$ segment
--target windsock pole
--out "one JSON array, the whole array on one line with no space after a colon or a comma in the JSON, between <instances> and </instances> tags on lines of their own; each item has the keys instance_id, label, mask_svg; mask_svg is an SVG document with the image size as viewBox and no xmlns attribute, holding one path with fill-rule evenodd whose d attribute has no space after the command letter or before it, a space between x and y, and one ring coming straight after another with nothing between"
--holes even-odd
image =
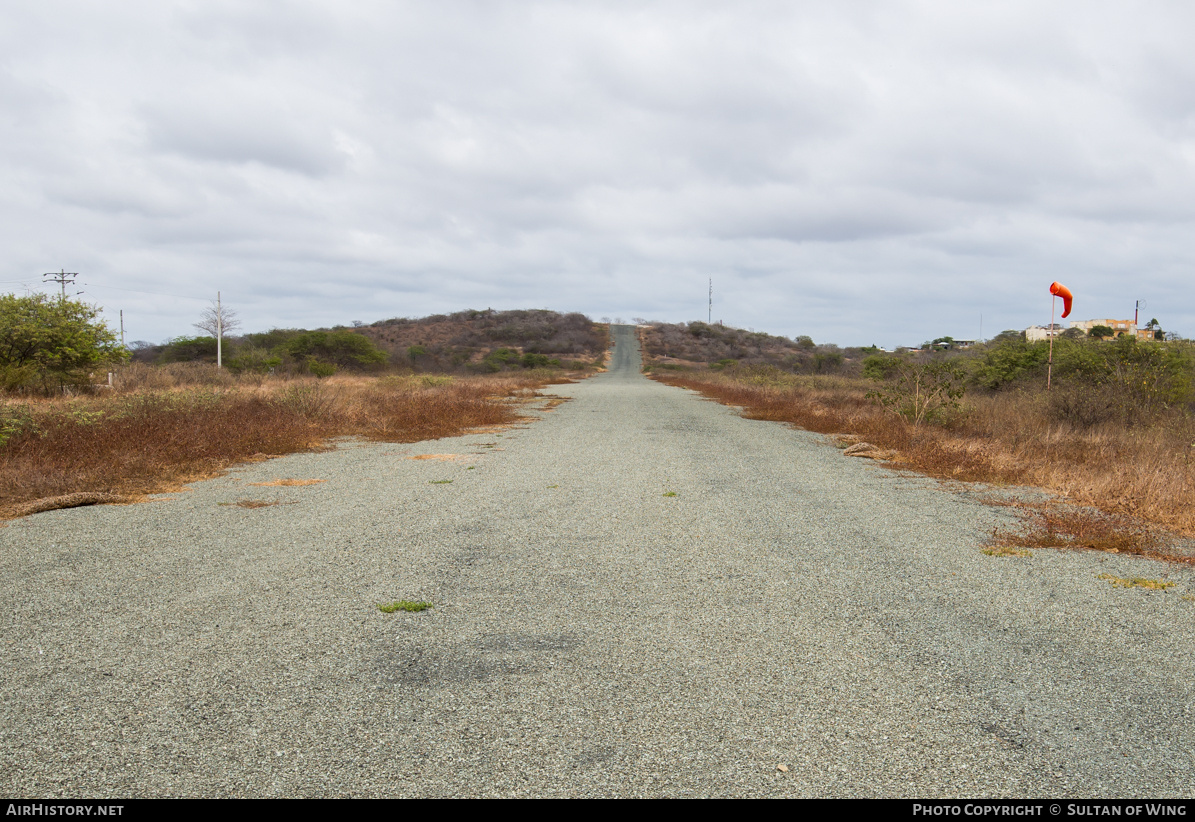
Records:
<instances>
[{"instance_id":1,"label":"windsock pole","mask_svg":"<svg viewBox=\"0 0 1195 822\"><path fill-rule=\"evenodd\" d=\"M1056 280L1049 289L1052 296L1051 307L1051 321L1047 331L1049 339L1049 349L1047 383L1047 391L1050 391L1052 374L1052 349L1055 332L1054 323L1054 313L1056 304L1053 298L1058 297L1063 298L1064 308L1061 317L1066 318L1071 312L1073 297L1072 292Z\"/></svg>"},{"instance_id":2,"label":"windsock pole","mask_svg":"<svg viewBox=\"0 0 1195 822\"><path fill-rule=\"evenodd\" d=\"M1048 371L1047 380L1047 391L1051 390L1052 368L1052 347L1054 336L1054 313L1056 305L1056 295L1052 294L1051 299L1051 321L1047 331L1049 339Z\"/></svg>"}]
</instances>

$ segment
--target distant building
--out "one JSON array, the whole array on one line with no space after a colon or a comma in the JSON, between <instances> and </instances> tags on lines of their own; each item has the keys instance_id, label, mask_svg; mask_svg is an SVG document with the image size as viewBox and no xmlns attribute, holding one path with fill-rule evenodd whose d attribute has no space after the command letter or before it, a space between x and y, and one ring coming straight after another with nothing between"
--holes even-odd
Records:
<instances>
[{"instance_id":1,"label":"distant building","mask_svg":"<svg viewBox=\"0 0 1195 822\"><path fill-rule=\"evenodd\" d=\"M1154 329L1148 328L1138 328L1134 320L1105 318L1070 322L1070 328L1080 330L1087 335L1092 329L1098 326L1104 326L1111 329L1114 337L1126 334L1133 336L1140 340L1154 340ZM1063 330L1061 324L1056 323L1051 326L1035 326L1024 330L1027 342L1036 342L1060 336Z\"/></svg>"},{"instance_id":2,"label":"distant building","mask_svg":"<svg viewBox=\"0 0 1195 822\"><path fill-rule=\"evenodd\" d=\"M1025 337L1027 342L1036 342L1058 337L1064 330L1062 325L1057 322L1047 326L1035 326L1025 329Z\"/></svg>"},{"instance_id":3,"label":"distant building","mask_svg":"<svg viewBox=\"0 0 1195 822\"><path fill-rule=\"evenodd\" d=\"M1135 320L1103 319L1092 319L1083 321L1072 321L1069 327L1082 329L1086 334L1097 326L1105 326L1112 329L1114 337L1124 334L1140 337Z\"/></svg>"}]
</instances>

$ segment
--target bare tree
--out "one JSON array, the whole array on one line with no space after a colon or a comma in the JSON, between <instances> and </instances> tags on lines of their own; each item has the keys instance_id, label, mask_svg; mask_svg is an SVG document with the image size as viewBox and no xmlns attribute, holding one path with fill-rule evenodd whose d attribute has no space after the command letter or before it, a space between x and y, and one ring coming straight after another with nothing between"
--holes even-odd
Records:
<instances>
[{"instance_id":1,"label":"bare tree","mask_svg":"<svg viewBox=\"0 0 1195 822\"><path fill-rule=\"evenodd\" d=\"M217 339L217 366L222 368L222 339L225 334L240 327L240 322L235 311L223 307L218 291L218 298L202 313L200 322L194 324L194 327Z\"/></svg>"}]
</instances>

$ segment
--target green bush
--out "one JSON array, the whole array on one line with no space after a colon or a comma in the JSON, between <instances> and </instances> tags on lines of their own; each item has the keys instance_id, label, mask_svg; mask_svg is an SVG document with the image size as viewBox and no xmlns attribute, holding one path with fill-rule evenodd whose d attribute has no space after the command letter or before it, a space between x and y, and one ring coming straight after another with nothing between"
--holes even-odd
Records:
<instances>
[{"instance_id":1,"label":"green bush","mask_svg":"<svg viewBox=\"0 0 1195 822\"><path fill-rule=\"evenodd\" d=\"M1143 341L1125 335L1112 342L1089 340L1056 340L1054 374L1058 393L1050 399L1049 409L1053 419L1087 427L1109 420L1131 425L1147 423L1160 412L1195 402L1195 357L1189 345Z\"/></svg>"},{"instance_id":2,"label":"green bush","mask_svg":"<svg viewBox=\"0 0 1195 822\"><path fill-rule=\"evenodd\" d=\"M482 366L484 370L495 372L503 370L506 366L519 361L520 357L518 352L509 348L502 347L495 349L485 356L482 361Z\"/></svg>"},{"instance_id":3,"label":"green bush","mask_svg":"<svg viewBox=\"0 0 1195 822\"><path fill-rule=\"evenodd\" d=\"M334 375L338 369L335 364L323 362L313 357L308 360L306 364L306 368L308 372L317 377L324 378Z\"/></svg>"},{"instance_id":4,"label":"green bush","mask_svg":"<svg viewBox=\"0 0 1195 822\"><path fill-rule=\"evenodd\" d=\"M159 359L163 363L188 362L202 361L215 363L217 359L217 341L215 337L205 336L196 337L178 337L170 340L166 345Z\"/></svg>"},{"instance_id":5,"label":"green bush","mask_svg":"<svg viewBox=\"0 0 1195 822\"><path fill-rule=\"evenodd\" d=\"M19 437L27 432L36 432L39 428L30 408L16 405L6 404L0 406L0 449L11 439Z\"/></svg>"},{"instance_id":6,"label":"green bush","mask_svg":"<svg viewBox=\"0 0 1195 822\"><path fill-rule=\"evenodd\" d=\"M0 296L0 382L6 390L36 390L49 393L67 386L83 386L89 383L91 372L113 366L128 360L129 352L119 344L116 337L98 317L98 309L77 301L38 294L24 297L9 295Z\"/></svg>"},{"instance_id":7,"label":"green bush","mask_svg":"<svg viewBox=\"0 0 1195 822\"><path fill-rule=\"evenodd\" d=\"M841 352L833 351L827 352L818 352L813 355L811 362L812 371L816 373L825 373L841 370L844 362L844 356Z\"/></svg>"},{"instance_id":8,"label":"green bush","mask_svg":"<svg viewBox=\"0 0 1195 822\"><path fill-rule=\"evenodd\" d=\"M313 362L351 369L370 369L384 364L387 359L386 353L377 348L371 340L363 335L349 331L311 331L298 334L284 343L284 350L297 361L306 361L311 371Z\"/></svg>"},{"instance_id":9,"label":"green bush","mask_svg":"<svg viewBox=\"0 0 1195 822\"><path fill-rule=\"evenodd\" d=\"M955 358L945 359L936 357L928 360L915 360L908 357L892 355L872 355L864 360L864 374L881 384L866 396L893 410L916 425L928 422L945 422L960 411L965 388L966 369L961 360Z\"/></svg>"},{"instance_id":10,"label":"green bush","mask_svg":"<svg viewBox=\"0 0 1195 822\"><path fill-rule=\"evenodd\" d=\"M279 329L275 328L268 331L245 334L240 338L245 344L276 353L285 351L286 344L292 339L308 332L302 329Z\"/></svg>"},{"instance_id":11,"label":"green bush","mask_svg":"<svg viewBox=\"0 0 1195 822\"><path fill-rule=\"evenodd\" d=\"M997 390L1010 383L1030 376L1043 375L1048 357L1048 342L1028 343L1019 338L1003 340L990 346L974 364L971 377L973 383L991 390Z\"/></svg>"},{"instance_id":12,"label":"green bush","mask_svg":"<svg viewBox=\"0 0 1195 822\"><path fill-rule=\"evenodd\" d=\"M227 367L234 373L267 373L281 365L282 358L258 347L250 346L238 350L236 355L226 360Z\"/></svg>"},{"instance_id":13,"label":"green bush","mask_svg":"<svg viewBox=\"0 0 1195 822\"><path fill-rule=\"evenodd\" d=\"M411 363L412 367L415 365L419 357L424 357L428 355L428 351L425 346L416 344L408 347L406 351L406 354Z\"/></svg>"},{"instance_id":14,"label":"green bush","mask_svg":"<svg viewBox=\"0 0 1195 822\"><path fill-rule=\"evenodd\" d=\"M561 364L558 359L551 359L546 354L532 353L524 353L520 359L520 363L523 368L545 368L554 367L559 368Z\"/></svg>"}]
</instances>

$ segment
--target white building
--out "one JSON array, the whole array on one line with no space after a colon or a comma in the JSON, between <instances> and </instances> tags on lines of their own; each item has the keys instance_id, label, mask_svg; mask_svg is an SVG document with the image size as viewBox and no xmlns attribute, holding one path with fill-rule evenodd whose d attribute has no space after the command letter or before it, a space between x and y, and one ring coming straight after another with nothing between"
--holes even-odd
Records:
<instances>
[{"instance_id":1,"label":"white building","mask_svg":"<svg viewBox=\"0 0 1195 822\"><path fill-rule=\"evenodd\" d=\"M1058 323L1054 323L1048 326L1035 326L1025 329L1026 342L1036 342L1058 337L1064 330L1062 325Z\"/></svg>"}]
</instances>

